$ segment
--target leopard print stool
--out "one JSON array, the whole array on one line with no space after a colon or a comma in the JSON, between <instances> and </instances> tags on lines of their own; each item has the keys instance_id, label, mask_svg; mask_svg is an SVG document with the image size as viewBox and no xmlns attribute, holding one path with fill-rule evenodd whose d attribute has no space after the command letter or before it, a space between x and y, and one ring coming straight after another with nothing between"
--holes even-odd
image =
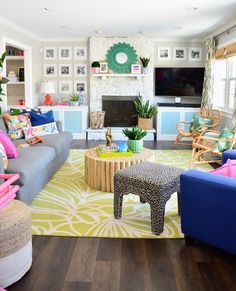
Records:
<instances>
[{"instance_id":1,"label":"leopard print stool","mask_svg":"<svg viewBox=\"0 0 236 291\"><path fill-rule=\"evenodd\" d=\"M178 207L179 205L179 196L180 178L180 174L184 172L182 169L154 163L143 162L143 163L123 169L115 173L114 178L114 217L117 219L121 218L122 212L122 208L123 196L130 193L135 194L140 196L140 201L149 203L151 210L151 227L154 234L158 235L163 232L164 224L165 207L166 203L174 192L178 191Z\"/></svg>"}]
</instances>

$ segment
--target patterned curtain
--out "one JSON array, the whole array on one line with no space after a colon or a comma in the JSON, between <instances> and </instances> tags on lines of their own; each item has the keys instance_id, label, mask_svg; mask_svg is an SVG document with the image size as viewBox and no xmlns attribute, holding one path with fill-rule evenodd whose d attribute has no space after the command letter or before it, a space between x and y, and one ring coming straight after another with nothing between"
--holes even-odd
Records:
<instances>
[{"instance_id":1,"label":"patterned curtain","mask_svg":"<svg viewBox=\"0 0 236 291\"><path fill-rule=\"evenodd\" d=\"M213 38L208 38L205 43L206 47L206 58L205 71L203 87L202 100L201 108L212 108L213 91L214 73L214 63L215 43L215 39Z\"/></svg>"},{"instance_id":2,"label":"patterned curtain","mask_svg":"<svg viewBox=\"0 0 236 291\"><path fill-rule=\"evenodd\" d=\"M236 128L236 89L235 91L234 100L233 115L232 121L233 127L235 130Z\"/></svg>"}]
</instances>

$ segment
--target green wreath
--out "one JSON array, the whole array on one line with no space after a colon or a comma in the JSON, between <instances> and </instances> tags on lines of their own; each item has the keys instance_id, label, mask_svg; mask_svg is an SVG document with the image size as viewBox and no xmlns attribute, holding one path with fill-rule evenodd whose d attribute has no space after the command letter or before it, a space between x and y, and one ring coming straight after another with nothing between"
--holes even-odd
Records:
<instances>
[{"instance_id":1,"label":"green wreath","mask_svg":"<svg viewBox=\"0 0 236 291\"><path fill-rule=\"evenodd\" d=\"M120 43L120 42L110 47L108 51L106 56L109 68L113 70L113 72L120 73L130 73L131 71L131 65L136 63L137 59L137 55L136 52L132 46L126 43ZM117 59L119 55L121 56L122 54L123 58L122 63L117 61Z\"/></svg>"}]
</instances>

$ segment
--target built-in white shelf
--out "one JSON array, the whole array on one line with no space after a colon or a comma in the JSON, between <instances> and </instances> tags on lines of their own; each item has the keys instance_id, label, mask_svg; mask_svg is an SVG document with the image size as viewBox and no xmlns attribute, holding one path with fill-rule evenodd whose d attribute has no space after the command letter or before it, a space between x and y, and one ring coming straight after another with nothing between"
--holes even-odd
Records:
<instances>
[{"instance_id":1,"label":"built-in white shelf","mask_svg":"<svg viewBox=\"0 0 236 291\"><path fill-rule=\"evenodd\" d=\"M24 56L6 56L6 60L24 60Z\"/></svg>"},{"instance_id":2,"label":"built-in white shelf","mask_svg":"<svg viewBox=\"0 0 236 291\"><path fill-rule=\"evenodd\" d=\"M106 79L112 77L129 77L139 79L143 77L145 77L149 75L147 74L137 74L125 73L127 74L119 73L121 74L117 73L112 73L108 74L102 73L100 74L92 74L93 77L97 77L99 78Z\"/></svg>"},{"instance_id":3,"label":"built-in white shelf","mask_svg":"<svg viewBox=\"0 0 236 291\"><path fill-rule=\"evenodd\" d=\"M19 85L24 84L24 82L8 82L7 85Z\"/></svg>"}]
</instances>

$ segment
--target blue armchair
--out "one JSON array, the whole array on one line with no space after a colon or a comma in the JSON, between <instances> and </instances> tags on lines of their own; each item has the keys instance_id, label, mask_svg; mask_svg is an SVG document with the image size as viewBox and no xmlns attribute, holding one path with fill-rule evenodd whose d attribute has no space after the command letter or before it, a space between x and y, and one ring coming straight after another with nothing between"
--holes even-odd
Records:
<instances>
[{"instance_id":1,"label":"blue armchair","mask_svg":"<svg viewBox=\"0 0 236 291\"><path fill-rule=\"evenodd\" d=\"M236 254L236 179L195 170L190 170L181 175L180 180L181 222L182 232L188 237L200 240L213 245L231 253ZM222 163L226 162L227 158L236 159L236 150L229 150L224 152L222 158Z\"/></svg>"}]
</instances>

